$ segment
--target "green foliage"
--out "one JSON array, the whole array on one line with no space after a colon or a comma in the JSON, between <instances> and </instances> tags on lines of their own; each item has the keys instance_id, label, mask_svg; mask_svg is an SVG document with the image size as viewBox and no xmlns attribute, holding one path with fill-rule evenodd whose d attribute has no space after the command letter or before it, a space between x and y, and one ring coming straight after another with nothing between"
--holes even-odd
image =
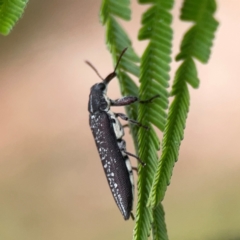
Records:
<instances>
[{"instance_id":1,"label":"green foliage","mask_svg":"<svg viewBox=\"0 0 240 240\"><path fill-rule=\"evenodd\" d=\"M152 1L153 5L149 7L142 17L142 25L138 36L140 40L149 40L148 46L146 48L141 59L140 70L140 84L139 95L141 99L148 99L156 95L160 95L159 99L155 99L153 103L147 104L139 104L138 121L145 125L154 124L159 130L163 131L167 117L166 110L168 107L168 98L169 94L167 90L168 85L171 57L170 59L171 50L172 30L170 26L172 21L172 17L169 12L173 6L173 1L166 0L164 1ZM146 167L140 167L138 181L138 200L136 214L136 224L134 230L134 239L147 239L151 229L152 223L155 228L153 235L154 239L158 239L158 237L154 235L159 233L159 229L165 228L161 226L161 224L165 225L164 221L158 222L153 216L160 216L157 212L158 208L153 210L146 207L155 171L156 171L158 157L157 152L159 149L159 140L154 130L147 131L141 127L138 132L139 154L140 159L143 159L146 163ZM146 1L139 1L142 3Z\"/></svg>"},{"instance_id":2,"label":"green foliage","mask_svg":"<svg viewBox=\"0 0 240 240\"><path fill-rule=\"evenodd\" d=\"M162 204L159 204L154 211L153 214L152 232L153 240L168 240L167 230L166 228L165 219L165 215L164 210Z\"/></svg>"},{"instance_id":3,"label":"green foliage","mask_svg":"<svg viewBox=\"0 0 240 240\"><path fill-rule=\"evenodd\" d=\"M4 35L8 35L16 23L22 15L27 4L28 0L10 0L12 1L6 0L0 0L0 33Z\"/></svg>"},{"instance_id":4,"label":"green foliage","mask_svg":"<svg viewBox=\"0 0 240 240\"><path fill-rule=\"evenodd\" d=\"M210 56L210 52L214 36L214 32L217 30L218 23L213 17L213 15L216 10L216 4L214 0L197 0L193 1L185 1L182 9L181 10L181 19L187 21L192 21L196 23L185 35L181 44L181 49L179 54L177 55L176 60L183 60L189 57L193 57L197 58L200 62L206 63Z\"/></svg>"},{"instance_id":5,"label":"green foliage","mask_svg":"<svg viewBox=\"0 0 240 240\"><path fill-rule=\"evenodd\" d=\"M136 222L133 234L133 240L147 240L151 233L154 240L168 239L162 203L168 185L169 185L174 165L178 158L180 145L183 138L185 125L190 103L189 85L196 89L199 85L199 81L194 58L204 63L208 61L214 36L218 23L213 17L216 7L215 0L185 0L181 12L181 19L185 21L192 21L194 24L184 36L180 48L180 53L176 56L176 61L183 60L175 74L171 93L167 90L168 85L171 58L172 38L172 31L171 27L172 17L170 11L173 5L173 0L139 0L140 4L150 4L149 8L142 15L141 26L138 36L139 40L147 40L148 44L140 60L140 69L137 65L139 59L132 48L130 39L116 19L130 20L131 15L128 0L103 0L101 8L101 19L106 28L106 38L108 47L113 57L115 64L121 52L125 47L129 47L121 62L117 73L123 95L139 95L140 99L145 100L157 95L161 95L151 103L128 106L127 112L131 118L136 119L144 125L151 126L149 131L143 128L131 128L136 149L140 158L146 163L146 168L139 165L138 186L138 199L136 213ZM163 131L162 152L159 162L157 153L160 145L160 141L154 128ZM132 80L129 73L139 77L140 85L139 90ZM168 101L169 95L174 98L169 108Z\"/></svg>"},{"instance_id":6,"label":"green foliage","mask_svg":"<svg viewBox=\"0 0 240 240\"><path fill-rule=\"evenodd\" d=\"M183 60L183 61L176 73L171 93L174 99L170 107L166 126L164 130L163 145L162 154L155 175L148 203L151 207L157 206L164 198L167 187L170 183L170 180L175 162L177 161L179 152L180 144L183 138L187 115L189 109L190 99L187 82L196 89L199 85L199 81L195 64L193 58L194 57L203 62L207 62L210 55L210 49L212 45L213 37L218 25L217 21L212 16L216 8L215 0L185 0L182 10L181 19L194 21L195 25L186 33L181 44L180 53L177 55L176 60Z\"/></svg>"}]
</instances>

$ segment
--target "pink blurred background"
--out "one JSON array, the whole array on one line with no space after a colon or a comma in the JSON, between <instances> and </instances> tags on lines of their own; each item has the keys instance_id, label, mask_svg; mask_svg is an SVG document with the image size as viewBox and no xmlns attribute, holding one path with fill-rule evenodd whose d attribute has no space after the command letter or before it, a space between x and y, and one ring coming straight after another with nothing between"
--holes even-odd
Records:
<instances>
[{"instance_id":1,"label":"pink blurred background","mask_svg":"<svg viewBox=\"0 0 240 240\"><path fill-rule=\"evenodd\" d=\"M134 222L125 222L116 207L109 190L88 124L87 104L90 87L100 79L83 61L90 60L104 77L113 70L111 58L105 44L104 29L99 22L98 14L101 1L59 0L43 1L31 0L22 18L8 37L0 36L0 134L0 239L26 240L105 239L131 239ZM240 0L218 0L218 11L215 17L220 21L209 65L197 64L201 83L199 90L191 90L191 106L184 138L181 148L179 160L174 169L174 173L164 203L170 240L227 239L240 235L240 115L240 69L239 64L240 50L239 46ZM134 47L139 55L143 52L146 42L137 42L137 36L141 14L147 6L138 6L137 2L133 0L133 21L123 24L132 38ZM179 9L182 1L177 0L173 11L174 15L173 27L174 31L173 56L177 55L183 34L190 25L179 21ZM116 98L120 95L117 81L113 81L109 90L109 97ZM134 152L131 138L127 133L128 150ZM180 63L172 62L171 77Z\"/></svg>"}]
</instances>

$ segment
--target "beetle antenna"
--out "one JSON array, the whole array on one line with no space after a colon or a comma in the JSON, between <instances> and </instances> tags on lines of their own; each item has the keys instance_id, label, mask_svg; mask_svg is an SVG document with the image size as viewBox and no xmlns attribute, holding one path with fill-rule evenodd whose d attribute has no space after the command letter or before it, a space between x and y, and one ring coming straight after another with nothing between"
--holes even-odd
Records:
<instances>
[{"instance_id":1,"label":"beetle antenna","mask_svg":"<svg viewBox=\"0 0 240 240\"><path fill-rule=\"evenodd\" d=\"M127 50L127 46L125 49L124 48L119 57L115 68L114 71L115 72L123 55L126 51Z\"/></svg>"},{"instance_id":2,"label":"beetle antenna","mask_svg":"<svg viewBox=\"0 0 240 240\"><path fill-rule=\"evenodd\" d=\"M123 50L120 55L117 62L116 66L113 72L108 75L104 80L104 81L107 85L116 75L116 70L123 55L127 49L127 47L124 49Z\"/></svg>"},{"instance_id":3,"label":"beetle antenna","mask_svg":"<svg viewBox=\"0 0 240 240\"><path fill-rule=\"evenodd\" d=\"M89 61L85 61L85 63L91 67L95 72L98 76L100 78L103 80L104 80L101 76L97 70Z\"/></svg>"}]
</instances>

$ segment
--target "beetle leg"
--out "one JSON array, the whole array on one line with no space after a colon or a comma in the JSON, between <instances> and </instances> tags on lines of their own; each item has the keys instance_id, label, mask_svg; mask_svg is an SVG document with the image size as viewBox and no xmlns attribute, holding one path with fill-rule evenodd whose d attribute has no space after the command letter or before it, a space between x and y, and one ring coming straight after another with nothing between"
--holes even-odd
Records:
<instances>
[{"instance_id":1,"label":"beetle leg","mask_svg":"<svg viewBox=\"0 0 240 240\"><path fill-rule=\"evenodd\" d=\"M134 219L135 221L135 217L133 213L131 211L130 215L133 221Z\"/></svg>"},{"instance_id":2,"label":"beetle leg","mask_svg":"<svg viewBox=\"0 0 240 240\"><path fill-rule=\"evenodd\" d=\"M124 140L123 139L119 139L118 142L119 149L127 155L131 156L137 159L142 166L145 166L146 164L144 162L143 163L139 157L133 154L126 151L126 144Z\"/></svg>"},{"instance_id":3,"label":"beetle leg","mask_svg":"<svg viewBox=\"0 0 240 240\"><path fill-rule=\"evenodd\" d=\"M156 98L160 97L160 95L159 94L154 96L149 99L145 100L141 100L137 97L133 96L125 96L125 97L114 100L110 100L111 106L124 106L129 105L137 101L140 103L150 103Z\"/></svg>"},{"instance_id":4,"label":"beetle leg","mask_svg":"<svg viewBox=\"0 0 240 240\"><path fill-rule=\"evenodd\" d=\"M124 149L121 150L125 152L124 153L128 155L137 159L140 164L144 167L146 164L147 163L145 163L137 156L133 154L128 152Z\"/></svg>"},{"instance_id":5,"label":"beetle leg","mask_svg":"<svg viewBox=\"0 0 240 240\"><path fill-rule=\"evenodd\" d=\"M126 121L128 121L139 126L144 128L148 130L149 130L149 127L145 126L138 122L132 119L129 119L125 114L119 113L115 113L116 118L117 117L121 117L120 118Z\"/></svg>"},{"instance_id":6,"label":"beetle leg","mask_svg":"<svg viewBox=\"0 0 240 240\"><path fill-rule=\"evenodd\" d=\"M125 97L114 100L110 100L111 104L111 106L122 106L129 105L139 100L138 99L138 98L134 96L125 96Z\"/></svg>"},{"instance_id":7,"label":"beetle leg","mask_svg":"<svg viewBox=\"0 0 240 240\"><path fill-rule=\"evenodd\" d=\"M146 103L150 103L156 98L160 97L160 95L158 94L146 100L139 100L139 103L144 103L142 104Z\"/></svg>"},{"instance_id":8,"label":"beetle leg","mask_svg":"<svg viewBox=\"0 0 240 240\"><path fill-rule=\"evenodd\" d=\"M138 174L138 168L136 167L132 167L132 170L136 171Z\"/></svg>"}]
</instances>

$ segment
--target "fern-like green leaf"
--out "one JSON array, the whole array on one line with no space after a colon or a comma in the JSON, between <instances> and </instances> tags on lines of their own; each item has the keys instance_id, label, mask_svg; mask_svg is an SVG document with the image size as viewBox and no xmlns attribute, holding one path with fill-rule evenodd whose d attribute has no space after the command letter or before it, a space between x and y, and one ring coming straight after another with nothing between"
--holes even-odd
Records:
<instances>
[{"instance_id":1,"label":"fern-like green leaf","mask_svg":"<svg viewBox=\"0 0 240 240\"><path fill-rule=\"evenodd\" d=\"M130 39L129 38L124 30L120 25L116 19L117 16L125 20L129 20L131 16L131 11L129 7L131 2L128 0L114 1L116 0L103 0L101 5L100 16L102 24L106 26L106 40L108 48L112 55L114 63L116 64L120 54L124 48L128 47L128 49L123 56L120 62L117 70L117 74L119 81L122 95L125 96L129 95L138 96L138 88L130 76L129 73L139 77L139 67L135 64L139 62L139 58L132 48ZM137 119L137 104L133 104L126 107L126 111L128 116L133 119ZM136 151L138 147L137 138L137 133L138 129L137 126L130 125L130 129L132 134Z\"/></svg>"},{"instance_id":2,"label":"fern-like green leaf","mask_svg":"<svg viewBox=\"0 0 240 240\"><path fill-rule=\"evenodd\" d=\"M168 0L148 1L141 0L140 3L154 3L143 15L142 20L142 27L139 32L138 36L140 40L149 40L149 43L141 59L140 70L140 86L139 95L141 99L148 99L156 95L160 95L160 98L154 100L152 103L139 105L138 119L142 124L147 125L152 124L156 126L159 130L163 131L167 117L166 110L168 107L168 84L170 67L169 66L171 60L170 56L171 50L172 30L170 26L172 19L169 11L173 5L173 1ZM164 216L159 212L157 208L153 210L147 207L147 203L153 179L156 170L158 155L157 157L157 152L159 149L159 140L153 128L149 131L141 128L138 132L139 156L146 164L146 167L140 167L138 182L138 196L136 226L135 224L133 240L146 240L151 232L152 225L154 229L153 234L154 239L158 239L159 230L164 224ZM167 235L166 230L163 235Z\"/></svg>"},{"instance_id":3,"label":"fern-like green leaf","mask_svg":"<svg viewBox=\"0 0 240 240\"><path fill-rule=\"evenodd\" d=\"M215 1L209 0L195 0L191 1L185 1L181 10L181 14L180 18L183 20L188 21L193 21L197 23L201 23L204 17L206 17L206 15L211 16L215 13L217 7Z\"/></svg>"},{"instance_id":4,"label":"fern-like green leaf","mask_svg":"<svg viewBox=\"0 0 240 240\"><path fill-rule=\"evenodd\" d=\"M217 30L218 22L212 17L216 9L216 5L215 1L211 0L196 0L192 1L185 1L182 9L181 18L183 20L197 22L185 35L182 42L181 47L181 52L177 55L176 60L181 60L185 59L189 56L195 57L200 61L204 63L208 61L213 40L214 36L214 32Z\"/></svg>"},{"instance_id":5,"label":"fern-like green leaf","mask_svg":"<svg viewBox=\"0 0 240 240\"><path fill-rule=\"evenodd\" d=\"M165 215L164 210L162 204L159 204L156 208L153 213L153 220L154 218L152 225L152 230L153 240L168 240L167 230L165 222Z\"/></svg>"},{"instance_id":6,"label":"fern-like green leaf","mask_svg":"<svg viewBox=\"0 0 240 240\"><path fill-rule=\"evenodd\" d=\"M22 15L27 4L28 0L1 0L0 3L0 33L4 35L8 35L16 23Z\"/></svg>"},{"instance_id":7,"label":"fern-like green leaf","mask_svg":"<svg viewBox=\"0 0 240 240\"><path fill-rule=\"evenodd\" d=\"M182 89L181 90L181 85L183 84L182 80L183 80L187 82L194 88L198 88L200 82L197 75L197 70L194 62L192 58L188 58L182 63L176 72L175 77L175 79L172 88L171 95L173 96L178 94Z\"/></svg>"},{"instance_id":8,"label":"fern-like green leaf","mask_svg":"<svg viewBox=\"0 0 240 240\"><path fill-rule=\"evenodd\" d=\"M163 199L168 185L169 185L174 165L178 158L179 148L184 135L184 130L190 102L190 99L187 82L196 89L199 85L199 81L195 64L193 59L194 57L203 62L207 62L209 58L213 39L218 23L213 17L213 15L216 9L216 5L214 0L185 0L182 10L181 19L186 20L194 21L195 25L186 33L183 39L179 53L176 58L178 60L184 60L177 71L175 77L171 93L174 98L169 110L167 121L164 131L162 154L156 172L149 199L148 204L153 207L157 206Z\"/></svg>"},{"instance_id":9,"label":"fern-like green leaf","mask_svg":"<svg viewBox=\"0 0 240 240\"><path fill-rule=\"evenodd\" d=\"M189 107L189 95L188 88L185 81L182 78L174 80L183 82L179 84L177 91L178 93L174 99L169 109L168 118L164 133L162 152L161 158L155 176L153 187L151 191L150 199L150 203L152 207L157 205L163 198L166 191L168 185L169 185L173 167L178 156L178 153L181 141L183 137L183 133Z\"/></svg>"}]
</instances>

